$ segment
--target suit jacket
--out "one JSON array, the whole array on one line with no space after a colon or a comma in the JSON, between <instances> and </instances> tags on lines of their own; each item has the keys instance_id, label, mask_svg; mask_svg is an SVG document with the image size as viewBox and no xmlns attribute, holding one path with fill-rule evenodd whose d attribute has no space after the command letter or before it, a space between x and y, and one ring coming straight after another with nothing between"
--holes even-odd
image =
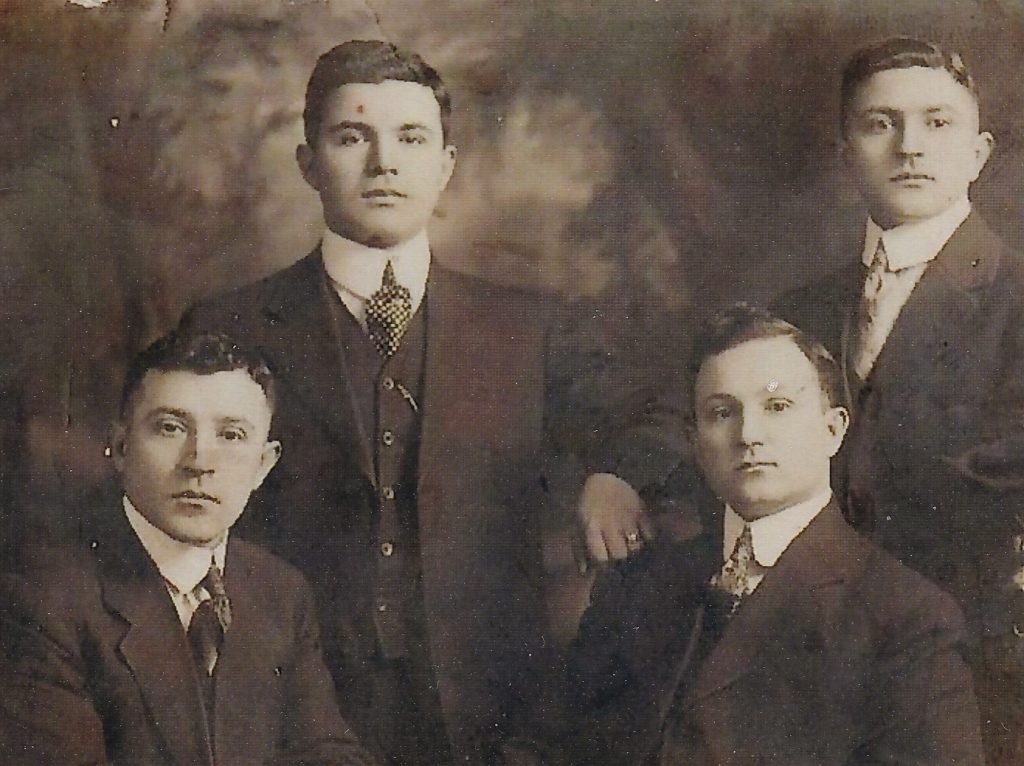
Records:
<instances>
[{"instance_id":1,"label":"suit jacket","mask_svg":"<svg viewBox=\"0 0 1024 766\"><path fill-rule=\"evenodd\" d=\"M1024 418L1024 264L972 212L925 271L900 314L863 390L850 386L853 424L840 457L837 486L845 486L854 519L867 525L886 548L959 596L968 616L985 631L1008 632L1010 624L989 624L1005 613L1010 576L1021 563L1013 553L1013 537L1024 531L1020 519ZM857 261L816 283L781 297L776 307L780 314L822 341L847 369L856 339L856 314L864 279L863 267Z\"/></svg>"},{"instance_id":2,"label":"suit jacket","mask_svg":"<svg viewBox=\"0 0 1024 766\"><path fill-rule=\"evenodd\" d=\"M695 665L704 615L702 594L707 580L721 565L721 519L712 523L717 532L686 544L657 550L609 575L588 611L571 662L578 726L585 735L572 741L570 762L582 764L784 764L788 766L884 763L915 764L982 764L977 712L968 671L957 647L963 636L962 616L952 599L849 528L833 502L790 545L753 594L747 597L702 662Z\"/></svg>"},{"instance_id":3,"label":"suit jacket","mask_svg":"<svg viewBox=\"0 0 1024 766\"><path fill-rule=\"evenodd\" d=\"M211 728L186 635L160 573L121 514L114 523L103 523L83 538L86 544L36 547L0 579L0 760L5 764L69 766L105 763L146 766L250 766L254 764L340 764L364 766L371 763L338 713L331 682L320 651L311 593L299 572L259 548L232 537L228 545L225 581L234 614L216 667L214 721Z\"/></svg>"},{"instance_id":4,"label":"suit jacket","mask_svg":"<svg viewBox=\"0 0 1024 766\"><path fill-rule=\"evenodd\" d=\"M422 396L417 498L424 618L444 716L457 759L480 759L484 740L504 737L525 705L537 698L538 658L544 657L545 584L541 542L555 506L573 501L586 470L613 470L639 488L669 473L679 456L673 441L683 437L671 414L622 415L636 400L623 393L631 388L608 374L614 360L593 338L596 328L567 329L556 301L449 271L433 262L425 299L427 334ZM283 272L194 309L182 322L187 331L218 329L264 349L284 384L274 423L285 450L279 464L260 492L260 505L250 517L263 541L305 570L317 591L328 654L346 716L360 732L372 730L372 721L363 720L372 684L374 644L371 595L376 551L372 522L378 502L368 433L359 431L346 358L334 333L321 256L317 251ZM607 401L624 403L615 414L605 416Z\"/></svg>"}]
</instances>

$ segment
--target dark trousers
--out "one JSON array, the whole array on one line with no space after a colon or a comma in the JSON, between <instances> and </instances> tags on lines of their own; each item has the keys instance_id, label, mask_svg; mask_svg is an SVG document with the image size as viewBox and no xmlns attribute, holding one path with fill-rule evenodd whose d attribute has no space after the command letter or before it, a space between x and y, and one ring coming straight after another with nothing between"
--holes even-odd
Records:
<instances>
[{"instance_id":1,"label":"dark trousers","mask_svg":"<svg viewBox=\"0 0 1024 766\"><path fill-rule=\"evenodd\" d=\"M413 657L390 660L381 658L376 661L372 707L376 742L365 743L375 749L386 764L393 766L445 766L453 762L435 681L429 664L418 660L417 655L426 653L425 647L419 647Z\"/></svg>"}]
</instances>

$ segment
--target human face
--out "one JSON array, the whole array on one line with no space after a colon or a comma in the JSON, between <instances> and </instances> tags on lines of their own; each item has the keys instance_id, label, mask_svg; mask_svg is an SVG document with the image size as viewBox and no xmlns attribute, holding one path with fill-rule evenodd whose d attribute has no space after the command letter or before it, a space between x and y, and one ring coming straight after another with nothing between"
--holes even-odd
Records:
<instances>
[{"instance_id":1,"label":"human face","mask_svg":"<svg viewBox=\"0 0 1024 766\"><path fill-rule=\"evenodd\" d=\"M748 341L705 360L697 377L695 391L696 444L698 462L711 489L748 522L775 513L827 491L830 485L830 459L838 450L846 430L847 416L845 408L829 406L813 364L792 340L783 336Z\"/></svg>"},{"instance_id":2,"label":"human face","mask_svg":"<svg viewBox=\"0 0 1024 766\"><path fill-rule=\"evenodd\" d=\"M880 71L867 79L855 90L844 128L843 154L845 162L859 188L874 221L884 228L935 217L967 194L970 184L977 179L991 152L992 135L979 131L979 110L974 96L945 70L920 67Z\"/></svg>"},{"instance_id":3,"label":"human face","mask_svg":"<svg viewBox=\"0 0 1024 766\"><path fill-rule=\"evenodd\" d=\"M454 169L456 147L444 143L439 105L430 87L411 82L387 80L378 84L356 83L343 85L327 99L315 146L300 145L297 156L306 181L320 193L326 225L338 235L371 247L386 248L409 240L424 230Z\"/></svg>"},{"instance_id":4,"label":"human face","mask_svg":"<svg viewBox=\"0 0 1024 766\"><path fill-rule=\"evenodd\" d=\"M251 492L260 485L279 457L280 444L268 440L272 412L262 388L242 369L202 375L186 371L148 371L129 403L129 409L115 436L114 462L121 476L123 489L134 506L148 521L174 539L194 545L212 547L218 544L243 511Z\"/></svg>"}]
</instances>

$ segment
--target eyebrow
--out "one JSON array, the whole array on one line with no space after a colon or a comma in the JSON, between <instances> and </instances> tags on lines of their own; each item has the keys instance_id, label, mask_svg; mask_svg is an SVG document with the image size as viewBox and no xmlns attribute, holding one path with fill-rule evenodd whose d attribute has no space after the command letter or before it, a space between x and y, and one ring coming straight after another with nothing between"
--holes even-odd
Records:
<instances>
[{"instance_id":1,"label":"eyebrow","mask_svg":"<svg viewBox=\"0 0 1024 766\"><path fill-rule=\"evenodd\" d=\"M905 109L896 106L881 104L883 105L869 105L857 111L856 114L863 115L874 113L896 114L905 112ZM925 108L925 113L932 113L944 111L959 111L957 107L952 104L944 103L932 105Z\"/></svg>"},{"instance_id":2,"label":"eyebrow","mask_svg":"<svg viewBox=\"0 0 1024 766\"><path fill-rule=\"evenodd\" d=\"M328 132L349 129L354 129L366 132L376 132L378 129L365 122L345 120L329 126L325 129ZM401 125L398 130L401 132L419 130L432 132L432 128L426 124L418 122L408 122Z\"/></svg>"},{"instance_id":3,"label":"eyebrow","mask_svg":"<svg viewBox=\"0 0 1024 766\"><path fill-rule=\"evenodd\" d=\"M250 428L254 427L254 423L247 418L243 417L225 416L218 420L218 425L242 425Z\"/></svg>"},{"instance_id":4,"label":"eyebrow","mask_svg":"<svg viewBox=\"0 0 1024 766\"><path fill-rule=\"evenodd\" d=\"M328 126L325 130L328 132L349 129L355 129L363 131L373 131L373 128L369 124L362 122L345 120Z\"/></svg>"},{"instance_id":5,"label":"eyebrow","mask_svg":"<svg viewBox=\"0 0 1024 766\"><path fill-rule=\"evenodd\" d=\"M187 419L191 417L191 413L189 411L170 407L157 407L147 413L147 417L152 417L160 415L170 415L184 419Z\"/></svg>"},{"instance_id":6,"label":"eyebrow","mask_svg":"<svg viewBox=\"0 0 1024 766\"><path fill-rule=\"evenodd\" d=\"M734 402L738 401L738 398L732 395L724 393L712 393L703 398L699 403L700 406L721 402Z\"/></svg>"}]
</instances>

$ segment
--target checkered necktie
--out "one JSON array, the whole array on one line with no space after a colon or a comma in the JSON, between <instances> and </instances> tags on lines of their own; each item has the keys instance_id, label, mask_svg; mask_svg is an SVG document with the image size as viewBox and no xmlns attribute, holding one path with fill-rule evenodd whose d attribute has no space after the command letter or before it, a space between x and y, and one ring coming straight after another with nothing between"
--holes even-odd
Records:
<instances>
[{"instance_id":1,"label":"checkered necktie","mask_svg":"<svg viewBox=\"0 0 1024 766\"><path fill-rule=\"evenodd\" d=\"M206 589L210 596L201 602L194 612L187 631L188 638L197 667L207 678L212 677L223 642L224 636L232 621L230 601L226 593L221 573L215 563L212 562L208 573L198 586Z\"/></svg>"},{"instance_id":2,"label":"checkered necktie","mask_svg":"<svg viewBox=\"0 0 1024 766\"><path fill-rule=\"evenodd\" d=\"M386 359L395 354L412 316L412 306L410 290L396 282L392 262L388 261L383 274L381 287L368 298L366 305L366 316L367 330L379 353Z\"/></svg>"}]
</instances>

